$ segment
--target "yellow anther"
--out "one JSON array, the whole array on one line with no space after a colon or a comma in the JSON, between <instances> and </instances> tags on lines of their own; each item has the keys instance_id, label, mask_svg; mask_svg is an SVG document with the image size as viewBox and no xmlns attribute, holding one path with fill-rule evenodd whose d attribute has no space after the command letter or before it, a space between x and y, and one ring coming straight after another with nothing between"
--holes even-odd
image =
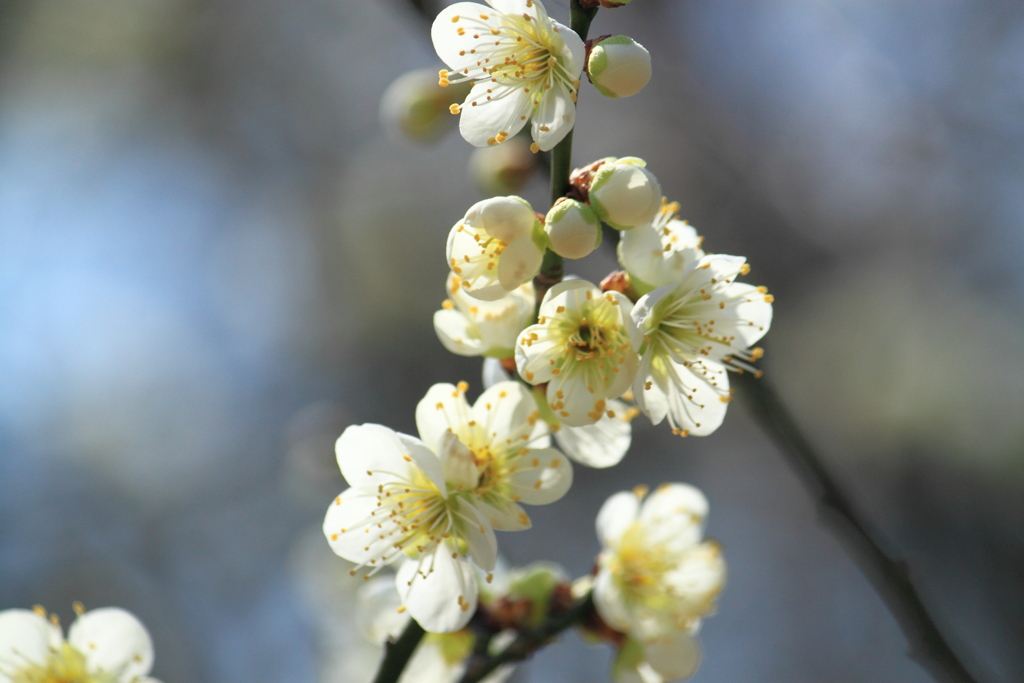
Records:
<instances>
[{"instance_id":1,"label":"yellow anther","mask_svg":"<svg viewBox=\"0 0 1024 683\"><path fill-rule=\"evenodd\" d=\"M457 115L461 113L461 110L460 105L456 104L452 104L449 108L450 113L454 115Z\"/></svg>"}]
</instances>

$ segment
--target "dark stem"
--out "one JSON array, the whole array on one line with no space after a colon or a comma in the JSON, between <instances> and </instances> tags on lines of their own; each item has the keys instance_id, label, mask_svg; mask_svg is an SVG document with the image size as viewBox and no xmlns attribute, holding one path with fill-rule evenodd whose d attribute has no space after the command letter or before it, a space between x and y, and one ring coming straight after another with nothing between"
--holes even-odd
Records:
<instances>
[{"instance_id":1,"label":"dark stem","mask_svg":"<svg viewBox=\"0 0 1024 683\"><path fill-rule=\"evenodd\" d=\"M573 133L571 129L564 139L553 148L551 155L551 176L550 181L552 206L559 198L566 196L570 187L569 179L572 167L572 147ZM540 272L534 279L534 283L538 308L546 292L555 284L561 281L563 274L563 258L550 250L546 250ZM586 40L592 20L597 15L598 7L588 8L581 7L580 0L570 0L570 28L577 33L582 41Z\"/></svg>"},{"instance_id":2,"label":"dark stem","mask_svg":"<svg viewBox=\"0 0 1024 683\"><path fill-rule=\"evenodd\" d=\"M502 665L527 659L535 652L548 644L551 639L574 625L581 624L589 618L594 608L592 594L588 594L573 603L567 610L547 620L534 630L522 633L500 653L488 659L474 661L458 683L477 683Z\"/></svg>"},{"instance_id":3,"label":"dark stem","mask_svg":"<svg viewBox=\"0 0 1024 683\"><path fill-rule=\"evenodd\" d=\"M816 500L820 517L843 545L885 603L906 636L910 647L909 656L916 661L937 680L953 683L974 683L974 679L961 662L932 619L911 580L906 562L883 551L873 539L879 536L860 520L855 508L798 427L780 399L766 380L744 372L736 381L742 387L742 393L762 427L770 436Z\"/></svg>"},{"instance_id":4,"label":"dark stem","mask_svg":"<svg viewBox=\"0 0 1024 683\"><path fill-rule=\"evenodd\" d=\"M409 623L395 642L389 640L385 645L385 654L373 683L397 683L413 653L425 634L424 630L415 620L410 619Z\"/></svg>"}]
</instances>

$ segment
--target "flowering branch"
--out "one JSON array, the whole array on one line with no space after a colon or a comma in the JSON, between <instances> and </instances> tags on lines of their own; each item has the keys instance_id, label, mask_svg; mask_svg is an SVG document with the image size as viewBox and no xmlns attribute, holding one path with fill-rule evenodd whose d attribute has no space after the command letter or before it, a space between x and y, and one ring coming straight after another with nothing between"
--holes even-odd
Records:
<instances>
[{"instance_id":1,"label":"flowering branch","mask_svg":"<svg viewBox=\"0 0 1024 683\"><path fill-rule=\"evenodd\" d=\"M372 683L397 683L412 655L425 634L424 629L414 619L410 619L406 627L396 641L388 641L385 646L385 654L382 662Z\"/></svg>"},{"instance_id":2,"label":"flowering branch","mask_svg":"<svg viewBox=\"0 0 1024 683\"><path fill-rule=\"evenodd\" d=\"M887 553L872 539L878 534L869 530L859 517L854 507L798 427L771 385L764 379L755 379L752 374L745 373L737 379L744 387L743 392L762 427L779 446L781 451L817 502L819 513L824 523L829 526L879 594L903 631L910 645L909 656L916 661L937 680L953 683L974 683L974 679L961 662L933 620L911 580L906 562Z\"/></svg>"},{"instance_id":3,"label":"flowering branch","mask_svg":"<svg viewBox=\"0 0 1024 683\"><path fill-rule=\"evenodd\" d=\"M498 654L488 659L472 661L459 683L477 683L502 665L527 659L535 652L549 643L551 639L573 626L584 623L593 613L594 607L592 592L579 599L566 610L548 619L537 628L520 633L513 642Z\"/></svg>"}]
</instances>

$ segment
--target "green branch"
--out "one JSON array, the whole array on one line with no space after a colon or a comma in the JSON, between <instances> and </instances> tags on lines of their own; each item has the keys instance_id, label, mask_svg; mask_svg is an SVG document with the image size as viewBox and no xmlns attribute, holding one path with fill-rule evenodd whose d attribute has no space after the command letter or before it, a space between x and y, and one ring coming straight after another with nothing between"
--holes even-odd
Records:
<instances>
[{"instance_id":1,"label":"green branch","mask_svg":"<svg viewBox=\"0 0 1024 683\"><path fill-rule=\"evenodd\" d=\"M388 641L385 645L385 654L373 683L397 683L413 653L425 634L424 630L414 619L410 619L408 624L396 641Z\"/></svg>"},{"instance_id":2,"label":"green branch","mask_svg":"<svg viewBox=\"0 0 1024 683\"><path fill-rule=\"evenodd\" d=\"M801 431L769 383L744 372L734 381L743 386L742 393L763 429L768 433L817 502L822 521L829 526L870 582L900 626L910 645L909 656L916 661L937 680L952 683L974 683L974 679L961 662L932 619L911 580L906 562L888 555L872 539L877 536L862 522L854 507Z\"/></svg>"},{"instance_id":3,"label":"green branch","mask_svg":"<svg viewBox=\"0 0 1024 683\"><path fill-rule=\"evenodd\" d=\"M570 188L569 180L572 168L572 150L573 132L572 130L554 147L551 154L550 181L552 205L560 198L565 196ZM539 274L534 279L536 298L538 308L546 292L554 285L563 280L564 262L562 257L550 250L546 250ZM586 41L590 25L597 12L599 7L587 8L582 7L579 0L570 0L570 28L578 34L581 40Z\"/></svg>"}]
</instances>

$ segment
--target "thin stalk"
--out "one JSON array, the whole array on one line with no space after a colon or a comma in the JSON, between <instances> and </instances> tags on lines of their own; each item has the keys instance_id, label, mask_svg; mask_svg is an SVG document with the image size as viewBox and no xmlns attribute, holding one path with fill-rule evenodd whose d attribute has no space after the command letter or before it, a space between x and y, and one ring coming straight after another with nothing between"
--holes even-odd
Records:
<instances>
[{"instance_id":1,"label":"thin stalk","mask_svg":"<svg viewBox=\"0 0 1024 683\"><path fill-rule=\"evenodd\" d=\"M553 148L551 155L550 175L551 199L552 205L560 198L565 196L570 188L569 180L572 167L572 147L573 133L571 129L566 137ZM540 270L534 281L538 309L546 292L554 285L562 280L564 268L564 258L550 250L546 250ZM598 7L588 8L582 7L579 0L570 0L570 28L576 32L584 42L587 38L591 22L597 13Z\"/></svg>"},{"instance_id":2,"label":"thin stalk","mask_svg":"<svg viewBox=\"0 0 1024 683\"><path fill-rule=\"evenodd\" d=\"M388 641L385 646L385 654L373 683L397 683L413 653L425 634L424 630L414 619L410 619L408 624L396 641Z\"/></svg>"},{"instance_id":3,"label":"thin stalk","mask_svg":"<svg viewBox=\"0 0 1024 683\"><path fill-rule=\"evenodd\" d=\"M549 619L534 630L522 633L500 653L469 668L458 683L477 683L502 665L525 660L535 652L549 643L552 638L575 625L583 623L591 616L594 608L592 593L579 599L565 611Z\"/></svg>"},{"instance_id":4,"label":"thin stalk","mask_svg":"<svg viewBox=\"0 0 1024 683\"><path fill-rule=\"evenodd\" d=\"M782 453L816 501L820 517L843 545L885 603L906 636L910 647L908 655L924 668L937 680L952 683L975 683L975 680L959 659L933 620L911 580L906 562L885 552L874 540L879 535L867 527L822 460L800 430L781 400L767 381L744 372L735 382L743 386L742 393L762 427L776 443Z\"/></svg>"}]
</instances>

